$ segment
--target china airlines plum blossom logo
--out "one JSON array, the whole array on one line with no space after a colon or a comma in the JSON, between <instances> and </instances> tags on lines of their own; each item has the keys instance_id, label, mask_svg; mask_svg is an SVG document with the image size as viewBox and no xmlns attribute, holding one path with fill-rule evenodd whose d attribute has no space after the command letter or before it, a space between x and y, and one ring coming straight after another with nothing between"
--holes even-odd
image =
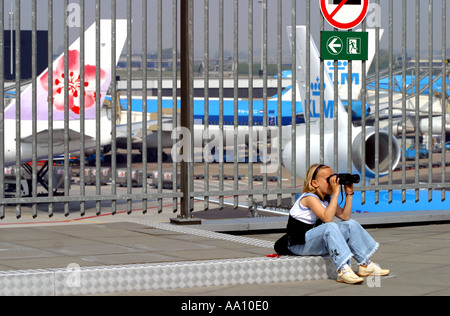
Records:
<instances>
[{"instance_id":1,"label":"china airlines plum blossom logo","mask_svg":"<svg viewBox=\"0 0 450 316\"><path fill-rule=\"evenodd\" d=\"M69 76L68 80L69 84L68 90L69 96L69 111L77 115L80 115L81 101L80 94L81 86L80 63L80 52L76 50L71 50L69 53ZM64 66L65 60L64 56L58 61L53 73L53 105L56 110L62 112L64 111L64 95L65 91L64 87L65 79ZM85 109L89 109L95 106L97 98L96 89L96 66L90 65L85 65L85 82L84 84L85 88L84 92L85 98ZM48 83L48 70L40 79L41 84L44 89L48 93L49 88ZM100 74L101 86L106 82L106 72L102 69L100 69Z\"/></svg>"}]
</instances>

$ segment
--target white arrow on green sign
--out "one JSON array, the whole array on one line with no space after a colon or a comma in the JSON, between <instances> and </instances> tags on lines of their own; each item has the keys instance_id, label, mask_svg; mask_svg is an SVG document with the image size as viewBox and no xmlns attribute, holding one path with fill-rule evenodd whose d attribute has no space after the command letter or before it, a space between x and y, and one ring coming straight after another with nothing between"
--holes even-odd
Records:
<instances>
[{"instance_id":1,"label":"white arrow on green sign","mask_svg":"<svg viewBox=\"0 0 450 316\"><path fill-rule=\"evenodd\" d=\"M327 48L328 52L334 55L340 54L342 51L343 47L343 43L339 36L333 36L332 38L331 36L327 43Z\"/></svg>"}]
</instances>

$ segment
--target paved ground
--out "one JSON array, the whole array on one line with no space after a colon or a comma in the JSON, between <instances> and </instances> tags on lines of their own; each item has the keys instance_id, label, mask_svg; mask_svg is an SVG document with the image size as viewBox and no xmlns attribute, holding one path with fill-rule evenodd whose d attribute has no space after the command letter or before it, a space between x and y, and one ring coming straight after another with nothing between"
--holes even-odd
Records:
<instances>
[{"instance_id":1,"label":"paved ground","mask_svg":"<svg viewBox=\"0 0 450 316\"><path fill-rule=\"evenodd\" d=\"M147 295L228 296L244 295L259 296L291 296L314 295L368 295L375 296L394 295L432 296L437 295L450 296L450 224L420 226L373 229L367 229L370 233L381 245L379 251L373 256L373 260L383 266L391 269L391 275L378 280L372 279L367 280L364 284L355 286L340 284L333 280L296 282L259 285L246 285L162 291L156 292L130 293L134 295ZM279 234L251 236L253 237L275 241Z\"/></svg>"},{"instance_id":2,"label":"paved ground","mask_svg":"<svg viewBox=\"0 0 450 316\"><path fill-rule=\"evenodd\" d=\"M222 260L246 258L260 258L273 253L270 244L282 235L278 233L247 235L233 240L234 236L215 233L195 234L163 229L149 225L118 221L110 222L98 218L87 223L43 224L12 228L4 227L0 228L0 271L7 275L19 270L54 269L66 269L71 263L83 268L156 263L190 262L202 260ZM257 285L242 285L158 291L111 293L111 295L190 296L248 296L349 295L450 295L450 224L440 224L403 227L368 229L369 233L382 245L372 260L392 270L391 276L379 279L369 279L362 285L354 286L339 284L335 280L291 282ZM129 219L124 215L123 220Z\"/></svg>"}]
</instances>

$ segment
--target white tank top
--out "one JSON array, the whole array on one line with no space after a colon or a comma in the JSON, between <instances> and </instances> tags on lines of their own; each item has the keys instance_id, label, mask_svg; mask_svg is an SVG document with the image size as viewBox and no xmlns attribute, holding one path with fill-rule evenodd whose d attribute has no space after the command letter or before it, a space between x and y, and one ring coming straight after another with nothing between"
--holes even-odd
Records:
<instances>
[{"instance_id":1,"label":"white tank top","mask_svg":"<svg viewBox=\"0 0 450 316\"><path fill-rule=\"evenodd\" d=\"M316 194L312 193L304 193L295 203L291 209L290 211L290 215L294 218L304 223L312 225L313 224L317 221L317 217L311 209L303 206L301 203L302 199L308 196L311 196L316 198L321 202L325 209L326 208L328 207L329 203L328 201L322 201Z\"/></svg>"}]
</instances>

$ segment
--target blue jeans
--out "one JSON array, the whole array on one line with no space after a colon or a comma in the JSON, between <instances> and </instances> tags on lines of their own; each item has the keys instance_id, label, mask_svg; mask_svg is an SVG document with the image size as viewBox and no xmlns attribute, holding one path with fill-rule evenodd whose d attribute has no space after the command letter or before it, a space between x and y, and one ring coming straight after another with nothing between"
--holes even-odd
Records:
<instances>
[{"instance_id":1,"label":"blue jeans","mask_svg":"<svg viewBox=\"0 0 450 316\"><path fill-rule=\"evenodd\" d=\"M308 231L305 236L306 243L303 245L295 245L288 248L293 254L301 256L322 256L329 255L338 269L346 263L350 263L351 257L354 257L358 264L364 264L377 249L379 245L367 232L359 223L353 220L336 223L326 223L319 226Z\"/></svg>"}]
</instances>

